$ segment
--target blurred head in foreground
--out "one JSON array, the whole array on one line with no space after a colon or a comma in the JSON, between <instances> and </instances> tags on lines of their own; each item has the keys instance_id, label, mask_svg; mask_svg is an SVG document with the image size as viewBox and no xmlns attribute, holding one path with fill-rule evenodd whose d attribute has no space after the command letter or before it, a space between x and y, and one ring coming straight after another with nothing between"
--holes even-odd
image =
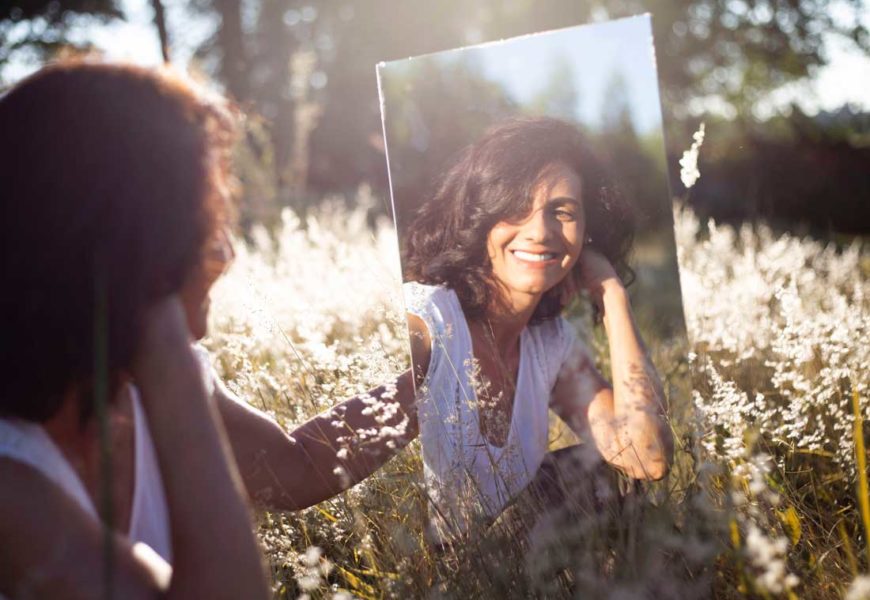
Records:
<instances>
[{"instance_id":1,"label":"blurred head in foreground","mask_svg":"<svg viewBox=\"0 0 870 600\"><path fill-rule=\"evenodd\" d=\"M629 206L615 188L581 132L566 121L545 117L511 119L498 123L460 153L454 164L445 172L410 226L403 248L406 279L449 287L457 293L467 318L481 318L496 299L499 288L524 270L517 260L540 262L541 279L547 286L532 317L532 323L559 315L571 298L579 268L578 259L583 248L592 248L605 256L624 280L631 275L626 262L633 240L634 224ZM550 231L529 231L536 226ZM548 267L554 276L543 277Z\"/></svg>"},{"instance_id":2,"label":"blurred head in foreground","mask_svg":"<svg viewBox=\"0 0 870 600\"><path fill-rule=\"evenodd\" d=\"M3 228L0 366L0 414L41 421L53 416L67 393L79 392L83 417L91 413L97 330L102 327L107 341L107 366L113 383L129 367L139 340L141 315L151 302L177 292L185 304L192 335L204 336L208 289L224 267L229 248L223 230L227 219L228 155L234 132L233 116L225 106L174 74L132 66L79 61L51 65L18 84L0 99L0 200Z\"/></svg>"}]
</instances>

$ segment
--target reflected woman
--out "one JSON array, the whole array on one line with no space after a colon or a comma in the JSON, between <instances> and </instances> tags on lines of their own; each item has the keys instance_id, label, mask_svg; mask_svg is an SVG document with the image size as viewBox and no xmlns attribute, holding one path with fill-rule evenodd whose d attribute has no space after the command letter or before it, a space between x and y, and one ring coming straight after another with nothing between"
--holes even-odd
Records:
<instances>
[{"instance_id":1,"label":"reflected woman","mask_svg":"<svg viewBox=\"0 0 870 600\"><path fill-rule=\"evenodd\" d=\"M552 472L554 456L548 456L548 408L552 408L584 441L587 453L633 479L660 479L667 473L673 446L660 382L639 334L619 271L624 271L634 232L628 208L611 186L580 132L565 122L550 118L516 118L497 125L461 154L411 224L404 246L405 292L418 397L417 415L437 540L463 534L473 522L492 521L535 477ZM560 313L580 290L586 290L597 308L608 337L613 383L609 385Z\"/></svg>"}]
</instances>

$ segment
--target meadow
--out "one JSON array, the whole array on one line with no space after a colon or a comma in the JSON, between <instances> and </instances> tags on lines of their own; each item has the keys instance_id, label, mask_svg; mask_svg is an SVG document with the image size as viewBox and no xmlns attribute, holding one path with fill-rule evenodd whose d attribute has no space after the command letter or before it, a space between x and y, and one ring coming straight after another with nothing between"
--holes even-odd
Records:
<instances>
[{"instance_id":1,"label":"meadow","mask_svg":"<svg viewBox=\"0 0 870 600\"><path fill-rule=\"evenodd\" d=\"M539 540L519 540L498 528L461 548L436 551L425 542L426 500L418 442L412 443L372 477L334 499L298 513L260 513L258 530L270 564L275 598L452 598L541 597L616 598L870 598L870 523L864 442L869 415L867 366L870 362L870 251L858 241L837 247L756 226L738 229L699 222L690 211L680 209L674 213L689 343L678 335L650 347L670 400L670 418L677 445L673 469L666 480L642 485L629 510L553 525ZM398 249L392 223L384 217L372 227L366 211L376 201L362 188L354 209L329 200L303 220L287 209L273 229L255 226L246 243L239 243L235 264L214 290L212 333L205 343L221 376L240 397L268 412L287 429L349 397L392 379L409 365L399 279ZM602 333L580 314L575 325L606 364ZM572 442L555 424L552 431L553 448Z\"/></svg>"}]
</instances>

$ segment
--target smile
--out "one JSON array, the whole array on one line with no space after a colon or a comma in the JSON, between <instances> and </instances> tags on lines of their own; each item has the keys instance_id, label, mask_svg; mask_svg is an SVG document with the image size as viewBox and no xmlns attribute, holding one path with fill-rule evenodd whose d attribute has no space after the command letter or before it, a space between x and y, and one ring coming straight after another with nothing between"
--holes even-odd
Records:
<instances>
[{"instance_id":1,"label":"smile","mask_svg":"<svg viewBox=\"0 0 870 600\"><path fill-rule=\"evenodd\" d=\"M555 253L535 253L518 250L511 250L512 254L517 258L523 261L537 263L555 260L559 255Z\"/></svg>"}]
</instances>

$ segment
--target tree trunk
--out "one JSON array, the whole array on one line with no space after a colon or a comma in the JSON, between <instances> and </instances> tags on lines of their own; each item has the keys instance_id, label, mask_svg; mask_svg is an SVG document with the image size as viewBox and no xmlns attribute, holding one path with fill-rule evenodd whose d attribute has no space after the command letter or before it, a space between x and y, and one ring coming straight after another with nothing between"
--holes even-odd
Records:
<instances>
[{"instance_id":1,"label":"tree trunk","mask_svg":"<svg viewBox=\"0 0 870 600\"><path fill-rule=\"evenodd\" d=\"M170 44L166 22L165 11L162 0L151 0L154 11L154 20L158 31L163 59L166 64L171 63L170 50Z\"/></svg>"},{"instance_id":2,"label":"tree trunk","mask_svg":"<svg viewBox=\"0 0 870 600\"><path fill-rule=\"evenodd\" d=\"M221 61L219 69L221 78L226 84L227 90L234 100L241 102L249 100L249 91L247 79L248 59L245 49L244 36L241 19L241 0L215 0L214 5L222 20L217 33L217 45L221 54Z\"/></svg>"}]
</instances>

